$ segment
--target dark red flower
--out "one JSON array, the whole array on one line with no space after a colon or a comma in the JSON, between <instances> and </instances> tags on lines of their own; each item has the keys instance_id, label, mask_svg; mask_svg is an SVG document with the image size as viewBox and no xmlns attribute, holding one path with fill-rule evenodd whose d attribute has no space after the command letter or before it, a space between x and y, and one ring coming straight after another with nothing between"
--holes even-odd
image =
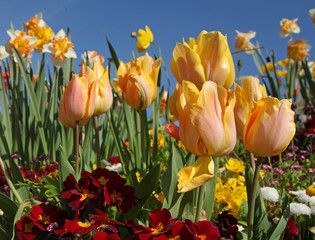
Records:
<instances>
[{"instance_id":1,"label":"dark red flower","mask_svg":"<svg viewBox=\"0 0 315 240\"><path fill-rule=\"evenodd\" d=\"M60 210L55 206L49 204L43 203L39 204L41 205L36 205L32 207L31 214L30 212L29 217L37 227L44 231L51 231L59 227L60 223L64 220L60 216Z\"/></svg>"},{"instance_id":2,"label":"dark red flower","mask_svg":"<svg viewBox=\"0 0 315 240\"><path fill-rule=\"evenodd\" d=\"M90 175L91 179L93 183L96 187L104 187L104 186L113 184L120 185L124 185L126 182L126 180L121 178L117 173L117 172L107 170L109 169L101 168L96 168Z\"/></svg>"},{"instance_id":3,"label":"dark red flower","mask_svg":"<svg viewBox=\"0 0 315 240\"><path fill-rule=\"evenodd\" d=\"M29 217L23 216L17 221L17 237L21 240L30 240L35 239L35 238L37 235L37 230L36 226L34 226L33 222Z\"/></svg>"},{"instance_id":4,"label":"dark red flower","mask_svg":"<svg viewBox=\"0 0 315 240\"><path fill-rule=\"evenodd\" d=\"M299 230L296 225L294 220L293 219L289 219L289 220L286 226L285 230L285 234L283 239L286 240L297 240L299 239L298 234L299 236Z\"/></svg>"},{"instance_id":5,"label":"dark red flower","mask_svg":"<svg viewBox=\"0 0 315 240\"><path fill-rule=\"evenodd\" d=\"M121 238L120 236L114 233L109 234L106 232L101 231L103 232L99 232L94 236L94 240L120 240Z\"/></svg>"},{"instance_id":6,"label":"dark red flower","mask_svg":"<svg viewBox=\"0 0 315 240\"><path fill-rule=\"evenodd\" d=\"M111 164L116 164L121 163L119 156L111 156L110 155L109 160Z\"/></svg>"},{"instance_id":7,"label":"dark red flower","mask_svg":"<svg viewBox=\"0 0 315 240\"><path fill-rule=\"evenodd\" d=\"M229 211L224 211L224 212L218 215L218 229L220 233L221 236L224 237L234 240L237 240L238 226L237 227L238 220L232 215L227 212Z\"/></svg>"},{"instance_id":8,"label":"dark red flower","mask_svg":"<svg viewBox=\"0 0 315 240\"><path fill-rule=\"evenodd\" d=\"M193 223L191 220L187 219L185 221L186 226L190 229L190 230L196 237L196 239L201 240L221 240L220 233L217 227L213 226L212 222L206 220L200 221L196 222L198 223Z\"/></svg>"}]
</instances>

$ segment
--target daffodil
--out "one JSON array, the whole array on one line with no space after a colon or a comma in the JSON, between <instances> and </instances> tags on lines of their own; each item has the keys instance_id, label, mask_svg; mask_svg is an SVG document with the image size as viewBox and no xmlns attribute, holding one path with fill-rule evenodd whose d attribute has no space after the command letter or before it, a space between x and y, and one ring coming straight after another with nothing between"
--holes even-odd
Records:
<instances>
[{"instance_id":1,"label":"daffodil","mask_svg":"<svg viewBox=\"0 0 315 240\"><path fill-rule=\"evenodd\" d=\"M236 29L237 36L235 37L236 41L236 42L234 45L236 49L236 51L244 51L249 54L253 52L251 50L255 48L255 45L250 42L250 40L256 36L256 32L252 31L250 31L247 33L240 32L237 30Z\"/></svg>"},{"instance_id":2,"label":"daffodil","mask_svg":"<svg viewBox=\"0 0 315 240\"><path fill-rule=\"evenodd\" d=\"M310 16L312 17L312 21L315 26L315 7L314 9L310 9L309 12Z\"/></svg>"},{"instance_id":3,"label":"daffodil","mask_svg":"<svg viewBox=\"0 0 315 240\"><path fill-rule=\"evenodd\" d=\"M6 51L4 46L0 46L0 60L2 60L8 57L9 55L10 54Z\"/></svg>"},{"instance_id":4,"label":"daffodil","mask_svg":"<svg viewBox=\"0 0 315 240\"><path fill-rule=\"evenodd\" d=\"M295 61L301 61L306 59L309 55L308 53L311 47L310 45L306 43L306 40L297 40L294 42L289 44L289 45L287 48L287 55L289 59L291 59Z\"/></svg>"},{"instance_id":5,"label":"daffodil","mask_svg":"<svg viewBox=\"0 0 315 240\"><path fill-rule=\"evenodd\" d=\"M44 45L43 48L43 52L47 52L51 53L52 59L53 64L57 67L62 67L65 62L68 58L76 58L77 56L74 50L74 46L72 42L68 40L68 38L63 29L61 29L50 41L49 43Z\"/></svg>"},{"instance_id":6,"label":"daffodil","mask_svg":"<svg viewBox=\"0 0 315 240\"><path fill-rule=\"evenodd\" d=\"M138 30L137 41L137 52L141 53L142 52L146 50L150 45L153 41L154 37L153 38L153 34L148 26L145 26L145 31L144 29L140 29Z\"/></svg>"},{"instance_id":7,"label":"daffodil","mask_svg":"<svg viewBox=\"0 0 315 240\"><path fill-rule=\"evenodd\" d=\"M279 33L281 37L285 37L290 36L290 40L292 38L291 35L291 33L298 33L300 32L300 28L297 23L298 18L297 20L297 18L292 20L286 19L282 19L280 22L281 28L279 32Z\"/></svg>"}]
</instances>

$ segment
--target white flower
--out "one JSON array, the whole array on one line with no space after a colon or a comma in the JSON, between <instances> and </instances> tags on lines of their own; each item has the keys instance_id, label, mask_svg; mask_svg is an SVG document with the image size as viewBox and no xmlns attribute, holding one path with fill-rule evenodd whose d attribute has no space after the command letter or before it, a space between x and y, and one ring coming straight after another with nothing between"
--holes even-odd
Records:
<instances>
[{"instance_id":1,"label":"white flower","mask_svg":"<svg viewBox=\"0 0 315 240\"><path fill-rule=\"evenodd\" d=\"M6 51L4 46L0 46L0 60L2 60L8 57L9 55L10 54Z\"/></svg>"},{"instance_id":2,"label":"white flower","mask_svg":"<svg viewBox=\"0 0 315 240\"><path fill-rule=\"evenodd\" d=\"M306 194L306 190L301 190L297 191L289 191L289 194L297 196L297 199L299 202L307 204L307 203L312 204L314 205L315 203L315 196L313 197L311 197Z\"/></svg>"},{"instance_id":3,"label":"white flower","mask_svg":"<svg viewBox=\"0 0 315 240\"><path fill-rule=\"evenodd\" d=\"M311 227L309 230L313 233L311 234L315 234L315 226Z\"/></svg>"},{"instance_id":4,"label":"white flower","mask_svg":"<svg viewBox=\"0 0 315 240\"><path fill-rule=\"evenodd\" d=\"M101 160L101 163L105 165L105 168L111 171L114 171L118 173L122 173L123 172L122 165L123 164L119 163L113 164L108 161L104 160Z\"/></svg>"},{"instance_id":5,"label":"white flower","mask_svg":"<svg viewBox=\"0 0 315 240\"><path fill-rule=\"evenodd\" d=\"M311 215L311 211L310 207L309 207L306 205L302 203L290 203L290 215L295 215L299 216L302 215L306 215L310 216Z\"/></svg>"},{"instance_id":6,"label":"white flower","mask_svg":"<svg viewBox=\"0 0 315 240\"><path fill-rule=\"evenodd\" d=\"M0 215L1 217L4 213L2 209L0 209Z\"/></svg>"},{"instance_id":7,"label":"white flower","mask_svg":"<svg viewBox=\"0 0 315 240\"><path fill-rule=\"evenodd\" d=\"M279 197L279 194L275 188L269 187L262 187L261 190L262 196L264 200L266 200L274 202L278 201Z\"/></svg>"}]
</instances>

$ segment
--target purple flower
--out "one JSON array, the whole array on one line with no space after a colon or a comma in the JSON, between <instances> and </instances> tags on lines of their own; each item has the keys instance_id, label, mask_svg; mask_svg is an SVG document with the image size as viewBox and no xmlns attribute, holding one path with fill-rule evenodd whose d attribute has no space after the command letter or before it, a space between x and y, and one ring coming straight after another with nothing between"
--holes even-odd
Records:
<instances>
[{"instance_id":1,"label":"purple flower","mask_svg":"<svg viewBox=\"0 0 315 240\"><path fill-rule=\"evenodd\" d=\"M309 152L305 150L301 150L300 153L301 154L305 156L308 156L309 154Z\"/></svg>"},{"instance_id":2,"label":"purple flower","mask_svg":"<svg viewBox=\"0 0 315 240\"><path fill-rule=\"evenodd\" d=\"M301 175L299 175L300 180L301 179L304 179L308 176L305 174Z\"/></svg>"},{"instance_id":3,"label":"purple flower","mask_svg":"<svg viewBox=\"0 0 315 240\"><path fill-rule=\"evenodd\" d=\"M310 168L309 171L309 173L315 173L315 168Z\"/></svg>"},{"instance_id":4,"label":"purple flower","mask_svg":"<svg viewBox=\"0 0 315 240\"><path fill-rule=\"evenodd\" d=\"M297 151L298 150L299 150L298 146L296 146L292 145L294 146L289 146L289 149L293 149Z\"/></svg>"},{"instance_id":5,"label":"purple flower","mask_svg":"<svg viewBox=\"0 0 315 240\"><path fill-rule=\"evenodd\" d=\"M11 155L11 159L17 158L19 161L22 161L21 155L17 153Z\"/></svg>"},{"instance_id":6,"label":"purple flower","mask_svg":"<svg viewBox=\"0 0 315 240\"><path fill-rule=\"evenodd\" d=\"M279 181L277 180L273 180L272 183L274 185L279 184Z\"/></svg>"},{"instance_id":7,"label":"purple flower","mask_svg":"<svg viewBox=\"0 0 315 240\"><path fill-rule=\"evenodd\" d=\"M298 155L297 154L292 152L289 152L285 155L289 158L297 157Z\"/></svg>"},{"instance_id":8,"label":"purple flower","mask_svg":"<svg viewBox=\"0 0 315 240\"><path fill-rule=\"evenodd\" d=\"M271 169L272 167L270 165L266 164L262 164L262 169Z\"/></svg>"},{"instance_id":9,"label":"purple flower","mask_svg":"<svg viewBox=\"0 0 315 240\"><path fill-rule=\"evenodd\" d=\"M283 170L279 168L275 168L273 171L273 173L279 173L284 176L284 171Z\"/></svg>"},{"instance_id":10,"label":"purple flower","mask_svg":"<svg viewBox=\"0 0 315 240\"><path fill-rule=\"evenodd\" d=\"M304 168L302 166L295 164L294 164L291 166L291 170L301 170Z\"/></svg>"}]
</instances>

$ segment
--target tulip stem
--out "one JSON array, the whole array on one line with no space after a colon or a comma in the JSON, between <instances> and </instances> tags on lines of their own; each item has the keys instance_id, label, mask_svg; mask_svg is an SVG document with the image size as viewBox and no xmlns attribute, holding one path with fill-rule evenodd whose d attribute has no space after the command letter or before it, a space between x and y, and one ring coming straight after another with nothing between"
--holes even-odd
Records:
<instances>
[{"instance_id":1,"label":"tulip stem","mask_svg":"<svg viewBox=\"0 0 315 240\"><path fill-rule=\"evenodd\" d=\"M248 239L251 240L253 239L253 231L254 217L255 203L256 199L256 195L257 187L259 183L259 178L260 170L262 163L262 161L259 157L258 160L257 160L254 172L254 177L252 185L251 194L249 203L248 222Z\"/></svg>"},{"instance_id":2,"label":"tulip stem","mask_svg":"<svg viewBox=\"0 0 315 240\"><path fill-rule=\"evenodd\" d=\"M146 110L139 112L141 121L141 148L142 158L141 169L142 173L145 167L145 164L147 164L146 146L145 137L145 127L146 121L144 111Z\"/></svg>"},{"instance_id":3,"label":"tulip stem","mask_svg":"<svg viewBox=\"0 0 315 240\"><path fill-rule=\"evenodd\" d=\"M99 135L98 124L98 120L97 116L94 116L94 121L95 137L96 150L97 158L97 168L100 168L101 167L100 152L100 146Z\"/></svg>"},{"instance_id":4,"label":"tulip stem","mask_svg":"<svg viewBox=\"0 0 315 240\"><path fill-rule=\"evenodd\" d=\"M5 166L3 161L1 157L0 158L0 170L1 168L4 174L5 179L13 194L16 198L19 203L21 204L23 202L15 187L14 186L14 185L11 180L8 174Z\"/></svg>"},{"instance_id":5,"label":"tulip stem","mask_svg":"<svg viewBox=\"0 0 315 240\"><path fill-rule=\"evenodd\" d=\"M74 129L73 127L74 132L73 137L74 137L73 141L74 141L73 155L75 166L75 173L77 180L79 177L79 125L77 120Z\"/></svg>"},{"instance_id":6,"label":"tulip stem","mask_svg":"<svg viewBox=\"0 0 315 240\"><path fill-rule=\"evenodd\" d=\"M251 166L253 170L254 172L255 170L255 164L256 166L255 162L254 155L253 153L250 153L250 156Z\"/></svg>"},{"instance_id":7,"label":"tulip stem","mask_svg":"<svg viewBox=\"0 0 315 240\"><path fill-rule=\"evenodd\" d=\"M195 219L195 223L196 223L200 220L202 212L203 206L204 196L205 192L206 184L203 184L199 189L198 203L197 206Z\"/></svg>"}]
</instances>

